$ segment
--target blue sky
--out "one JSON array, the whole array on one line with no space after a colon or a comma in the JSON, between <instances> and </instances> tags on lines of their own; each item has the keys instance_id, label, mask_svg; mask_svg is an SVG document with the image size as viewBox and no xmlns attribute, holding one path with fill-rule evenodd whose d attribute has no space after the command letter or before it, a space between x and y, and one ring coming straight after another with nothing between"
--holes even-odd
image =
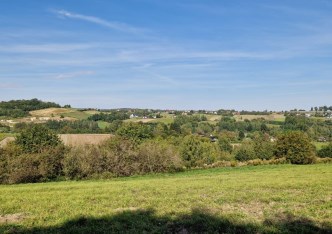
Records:
<instances>
[{"instance_id":1,"label":"blue sky","mask_svg":"<svg viewBox=\"0 0 332 234\"><path fill-rule=\"evenodd\" d=\"M209 109L282 110L332 104L332 1L327 0L180 0L70 0L1 0L0 17L0 100L37 98L78 107L114 108L123 107L178 109Z\"/></svg>"}]
</instances>

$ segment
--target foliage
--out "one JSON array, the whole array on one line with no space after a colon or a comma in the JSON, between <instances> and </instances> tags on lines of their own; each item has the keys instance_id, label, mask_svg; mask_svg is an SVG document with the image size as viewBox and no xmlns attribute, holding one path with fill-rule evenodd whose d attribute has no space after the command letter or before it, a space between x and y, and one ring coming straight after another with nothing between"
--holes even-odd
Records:
<instances>
[{"instance_id":1,"label":"foliage","mask_svg":"<svg viewBox=\"0 0 332 234\"><path fill-rule=\"evenodd\" d=\"M152 138L153 134L153 128L149 125L141 123L138 123L130 122L128 123L124 123L120 126L116 132L118 135L122 137L127 139L131 139L138 142L143 141L141 140Z\"/></svg>"},{"instance_id":2,"label":"foliage","mask_svg":"<svg viewBox=\"0 0 332 234\"><path fill-rule=\"evenodd\" d=\"M180 154L186 165L186 166L191 167L200 166L204 164L210 164L214 162L215 162L220 152L218 145L210 142L209 139L194 135L189 135L184 137L180 147Z\"/></svg>"},{"instance_id":3,"label":"foliage","mask_svg":"<svg viewBox=\"0 0 332 234\"><path fill-rule=\"evenodd\" d=\"M265 134L256 134L253 139L254 149L256 157L256 158L261 159L269 160L273 158L274 155L275 145L273 142L271 142L269 135Z\"/></svg>"},{"instance_id":4,"label":"foliage","mask_svg":"<svg viewBox=\"0 0 332 234\"><path fill-rule=\"evenodd\" d=\"M314 145L312 145L310 140L308 136L304 133L299 131L291 131L282 134L277 140L275 153L276 157L284 157L288 160L293 164L309 164L315 162L315 149Z\"/></svg>"},{"instance_id":5,"label":"foliage","mask_svg":"<svg viewBox=\"0 0 332 234\"><path fill-rule=\"evenodd\" d=\"M239 148L238 147L235 153L235 159L239 161L246 161L251 160L257 158L256 155L253 142L249 141L245 141Z\"/></svg>"},{"instance_id":6,"label":"foliage","mask_svg":"<svg viewBox=\"0 0 332 234\"><path fill-rule=\"evenodd\" d=\"M12 100L7 102L3 102L5 101L0 102L0 116L4 116L16 118L21 117L28 116L30 111L49 108L53 107L60 108L61 106L55 103L51 102L44 102L40 100L36 99L32 99L30 100Z\"/></svg>"},{"instance_id":7,"label":"foliage","mask_svg":"<svg viewBox=\"0 0 332 234\"><path fill-rule=\"evenodd\" d=\"M227 152L232 153L233 149L233 147L232 147L230 139L226 136L220 136L218 139L218 144L220 148L221 151L223 151Z\"/></svg>"},{"instance_id":8,"label":"foliage","mask_svg":"<svg viewBox=\"0 0 332 234\"><path fill-rule=\"evenodd\" d=\"M287 130L297 130L304 131L308 130L309 126L307 125L311 124L311 121L304 116L296 116L288 115L290 116L286 116L284 124L284 129Z\"/></svg>"},{"instance_id":9,"label":"foliage","mask_svg":"<svg viewBox=\"0 0 332 234\"><path fill-rule=\"evenodd\" d=\"M22 131L21 132L16 138L15 143L19 146L21 147L23 153L40 153L47 149L55 147L61 144L60 140L56 134L55 134L50 130L44 126L39 124L30 124L32 125L27 125L27 128Z\"/></svg>"},{"instance_id":10,"label":"foliage","mask_svg":"<svg viewBox=\"0 0 332 234\"><path fill-rule=\"evenodd\" d=\"M115 138L100 146L87 145L82 147L73 148L65 155L64 162L64 172L67 178L72 179L77 179L99 177L103 177L106 175L110 177L127 176L141 174L179 171L182 167L182 163L177 151L174 147L163 141L147 141L137 147L134 141L121 138Z\"/></svg>"},{"instance_id":11,"label":"foliage","mask_svg":"<svg viewBox=\"0 0 332 234\"><path fill-rule=\"evenodd\" d=\"M140 173L153 173L170 172L174 172L178 171L182 169L182 161L178 152L175 146L171 145L166 141L160 141L150 140L145 142L139 146L138 153L139 158L138 161L140 165L139 168Z\"/></svg>"},{"instance_id":12,"label":"foliage","mask_svg":"<svg viewBox=\"0 0 332 234\"><path fill-rule=\"evenodd\" d=\"M50 120L45 123L46 127L60 134L70 134L91 133L99 133L102 131L99 127L97 122L93 121L86 120L66 121L60 121Z\"/></svg>"},{"instance_id":13,"label":"foliage","mask_svg":"<svg viewBox=\"0 0 332 234\"><path fill-rule=\"evenodd\" d=\"M99 121L112 122L116 120L124 120L129 119L129 114L125 112L121 111L113 111L115 112L107 113L108 114L104 113L95 114L89 117L88 120L97 121Z\"/></svg>"},{"instance_id":14,"label":"foliage","mask_svg":"<svg viewBox=\"0 0 332 234\"><path fill-rule=\"evenodd\" d=\"M10 127L6 125L0 123L0 133L6 133L10 132Z\"/></svg>"},{"instance_id":15,"label":"foliage","mask_svg":"<svg viewBox=\"0 0 332 234\"><path fill-rule=\"evenodd\" d=\"M318 156L322 158L332 158L332 143L330 143L326 146L323 146L318 152Z\"/></svg>"},{"instance_id":16,"label":"foliage","mask_svg":"<svg viewBox=\"0 0 332 234\"><path fill-rule=\"evenodd\" d=\"M213 125L209 123L205 122L200 122L197 127L196 129L196 133L198 133L198 134L207 136L211 135L214 129Z\"/></svg>"},{"instance_id":17,"label":"foliage","mask_svg":"<svg viewBox=\"0 0 332 234\"><path fill-rule=\"evenodd\" d=\"M62 160L65 152L65 148L61 145L48 149L38 153L21 153L21 149L14 144L8 146L1 152L0 157L0 183L28 183L46 181L52 180L57 178L62 175Z\"/></svg>"}]
</instances>

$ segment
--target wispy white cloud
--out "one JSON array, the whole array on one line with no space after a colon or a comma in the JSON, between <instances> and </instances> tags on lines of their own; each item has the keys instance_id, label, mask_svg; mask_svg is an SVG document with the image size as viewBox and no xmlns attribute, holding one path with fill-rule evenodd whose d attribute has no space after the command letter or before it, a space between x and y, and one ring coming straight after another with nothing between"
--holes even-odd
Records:
<instances>
[{"instance_id":1,"label":"wispy white cloud","mask_svg":"<svg viewBox=\"0 0 332 234\"><path fill-rule=\"evenodd\" d=\"M13 44L5 46L0 46L0 52L15 53L52 53L67 52L79 50L83 50L90 49L96 47L96 45L91 43L64 43L60 44Z\"/></svg>"},{"instance_id":2,"label":"wispy white cloud","mask_svg":"<svg viewBox=\"0 0 332 234\"><path fill-rule=\"evenodd\" d=\"M85 76L91 75L95 74L95 72L90 70L83 70L81 71L72 72L68 73L64 73L58 74L54 77L52 78L55 79L60 80L69 79Z\"/></svg>"},{"instance_id":3,"label":"wispy white cloud","mask_svg":"<svg viewBox=\"0 0 332 234\"><path fill-rule=\"evenodd\" d=\"M81 20L96 24L102 26L115 30L128 33L141 33L145 31L145 30L140 28L129 25L125 23L113 21L109 21L93 16L84 15L71 12L64 10L53 10L53 12L57 14L59 17L66 18Z\"/></svg>"}]
</instances>

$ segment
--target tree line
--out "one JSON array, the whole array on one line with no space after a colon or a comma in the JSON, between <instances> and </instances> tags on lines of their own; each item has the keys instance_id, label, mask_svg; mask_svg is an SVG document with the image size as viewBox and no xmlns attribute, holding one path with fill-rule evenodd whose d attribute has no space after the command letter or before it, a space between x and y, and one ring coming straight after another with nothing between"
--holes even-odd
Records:
<instances>
[{"instance_id":1,"label":"tree line","mask_svg":"<svg viewBox=\"0 0 332 234\"><path fill-rule=\"evenodd\" d=\"M0 183L15 183L38 182L67 179L109 178L122 176L139 175L150 173L175 172L189 169L225 166L269 164L291 163L296 164L307 164L324 161L331 162L332 154L332 144L323 148L317 153L308 135L301 131L285 131L279 134L277 141L272 142L268 134L256 131L252 138L245 138L239 146L234 147L228 134L221 134L214 140L207 136L195 134L181 135L164 135L159 133L168 130L154 128L150 125L139 123L125 123L118 128L114 137L100 145L88 145L77 147L65 147L54 132L45 125L39 124L32 124L21 130L15 141L0 150ZM321 159L318 156L326 159Z\"/></svg>"},{"instance_id":2,"label":"tree line","mask_svg":"<svg viewBox=\"0 0 332 234\"><path fill-rule=\"evenodd\" d=\"M30 111L49 108L54 107L58 108L62 106L53 102L46 102L39 100L35 98L36 99L26 100L19 100L1 101L0 104L0 116L4 116L9 117L16 118L29 116L29 111Z\"/></svg>"}]
</instances>

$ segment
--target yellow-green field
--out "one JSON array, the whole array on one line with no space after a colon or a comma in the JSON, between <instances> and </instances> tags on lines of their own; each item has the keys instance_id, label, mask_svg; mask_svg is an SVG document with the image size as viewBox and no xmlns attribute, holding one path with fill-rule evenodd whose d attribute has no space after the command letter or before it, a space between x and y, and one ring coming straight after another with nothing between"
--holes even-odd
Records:
<instances>
[{"instance_id":1,"label":"yellow-green field","mask_svg":"<svg viewBox=\"0 0 332 234\"><path fill-rule=\"evenodd\" d=\"M36 184L6 185L0 186L0 232L21 233L330 233L332 226L332 164L318 164L305 166L287 165L280 165L188 171L184 173L143 176L100 181L58 182Z\"/></svg>"}]
</instances>

